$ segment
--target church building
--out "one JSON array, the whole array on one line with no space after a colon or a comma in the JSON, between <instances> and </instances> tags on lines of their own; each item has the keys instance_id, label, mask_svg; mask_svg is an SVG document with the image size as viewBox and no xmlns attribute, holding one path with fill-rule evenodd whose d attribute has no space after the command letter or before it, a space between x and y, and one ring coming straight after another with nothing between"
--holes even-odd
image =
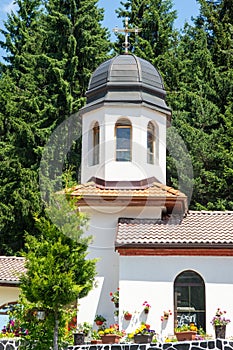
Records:
<instances>
[{"instance_id":1,"label":"church building","mask_svg":"<svg viewBox=\"0 0 233 350\"><path fill-rule=\"evenodd\" d=\"M86 234L93 236L93 241L89 248L89 258L98 258L96 285L88 296L78 301L78 322L93 322L96 314L103 315L109 324L116 322L128 333L135 329L140 322L147 322L163 339L166 335L174 334L174 328L185 323L193 322L210 334L215 334L211 322L217 308L227 311L227 315L232 321L227 327L227 336L233 335L233 212L189 211L187 195L179 190L166 186L166 138L167 128L171 120L171 110L167 105L165 100L166 94L160 73L147 61L132 54L123 54L103 62L92 75L87 92L87 104L80 112L82 119L82 161L81 184L74 189L72 195L77 197L77 205L81 211L87 213L90 219ZM119 306L114 304L110 294L119 292ZM126 310L133 314L130 321L125 320L123 315ZM149 304L149 313L143 313L145 304ZM169 313L168 319L163 317Z\"/></svg>"}]
</instances>

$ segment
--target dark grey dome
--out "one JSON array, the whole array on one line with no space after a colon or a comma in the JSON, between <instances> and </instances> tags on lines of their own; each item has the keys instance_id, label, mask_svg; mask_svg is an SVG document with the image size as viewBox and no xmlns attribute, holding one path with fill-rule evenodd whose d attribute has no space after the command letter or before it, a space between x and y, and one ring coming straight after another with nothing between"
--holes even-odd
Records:
<instances>
[{"instance_id":1,"label":"dark grey dome","mask_svg":"<svg viewBox=\"0 0 233 350\"><path fill-rule=\"evenodd\" d=\"M168 109L165 102L165 98L166 94L161 76L155 67L149 62L134 55L119 55L102 63L95 71L92 76L89 83L88 89L86 93L87 99L87 105L91 105L103 102L108 103L117 103L121 102L136 103L140 103L144 102L164 109Z\"/></svg>"}]
</instances>

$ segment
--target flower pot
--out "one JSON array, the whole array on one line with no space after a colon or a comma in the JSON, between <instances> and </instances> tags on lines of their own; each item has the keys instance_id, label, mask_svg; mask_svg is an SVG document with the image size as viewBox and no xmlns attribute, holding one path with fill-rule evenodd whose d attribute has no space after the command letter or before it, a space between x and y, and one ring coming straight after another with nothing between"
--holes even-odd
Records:
<instances>
[{"instance_id":1,"label":"flower pot","mask_svg":"<svg viewBox=\"0 0 233 350\"><path fill-rule=\"evenodd\" d=\"M130 321L132 317L132 314L125 314L124 317L125 320Z\"/></svg>"},{"instance_id":2,"label":"flower pot","mask_svg":"<svg viewBox=\"0 0 233 350\"><path fill-rule=\"evenodd\" d=\"M218 338L225 339L226 329L226 325L218 325L220 326L215 326L215 337Z\"/></svg>"},{"instance_id":3,"label":"flower pot","mask_svg":"<svg viewBox=\"0 0 233 350\"><path fill-rule=\"evenodd\" d=\"M74 333L74 345L80 345L84 344L85 340L85 334L83 333Z\"/></svg>"},{"instance_id":4,"label":"flower pot","mask_svg":"<svg viewBox=\"0 0 233 350\"><path fill-rule=\"evenodd\" d=\"M119 341L121 338L121 336L116 334L108 334L101 336L102 343L105 344L112 344L119 343Z\"/></svg>"},{"instance_id":5,"label":"flower pot","mask_svg":"<svg viewBox=\"0 0 233 350\"><path fill-rule=\"evenodd\" d=\"M197 332L195 331L185 331L181 332L176 332L175 334L178 341L186 341L195 340Z\"/></svg>"},{"instance_id":6,"label":"flower pot","mask_svg":"<svg viewBox=\"0 0 233 350\"><path fill-rule=\"evenodd\" d=\"M103 321L98 320L96 321L95 322L97 326L101 326L103 323Z\"/></svg>"},{"instance_id":7,"label":"flower pot","mask_svg":"<svg viewBox=\"0 0 233 350\"><path fill-rule=\"evenodd\" d=\"M134 335L134 342L137 344L150 343L152 342L153 334L144 334L146 335L141 334L138 334Z\"/></svg>"},{"instance_id":8,"label":"flower pot","mask_svg":"<svg viewBox=\"0 0 233 350\"><path fill-rule=\"evenodd\" d=\"M100 339L92 339L91 342L91 344L102 344L102 340Z\"/></svg>"}]
</instances>

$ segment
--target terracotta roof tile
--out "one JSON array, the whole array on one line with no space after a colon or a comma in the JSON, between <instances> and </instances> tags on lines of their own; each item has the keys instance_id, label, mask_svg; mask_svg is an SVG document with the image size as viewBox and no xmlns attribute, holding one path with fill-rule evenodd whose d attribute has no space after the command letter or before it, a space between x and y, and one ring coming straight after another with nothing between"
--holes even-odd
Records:
<instances>
[{"instance_id":1,"label":"terracotta roof tile","mask_svg":"<svg viewBox=\"0 0 233 350\"><path fill-rule=\"evenodd\" d=\"M24 267L25 261L26 260L22 257L6 256L0 256L0 283L11 283L13 282L18 283L19 281L19 275L22 273L26 272L25 265Z\"/></svg>"},{"instance_id":2,"label":"terracotta roof tile","mask_svg":"<svg viewBox=\"0 0 233 350\"><path fill-rule=\"evenodd\" d=\"M233 212L231 211L220 212L214 211L190 211L186 217L182 218L174 216L171 220L165 221L153 219L129 219L123 218L119 219L116 241L116 246L140 244L168 245L199 244L203 245L208 244L233 244Z\"/></svg>"},{"instance_id":3,"label":"terracotta roof tile","mask_svg":"<svg viewBox=\"0 0 233 350\"><path fill-rule=\"evenodd\" d=\"M119 188L100 188L96 186L95 182L89 182L84 184L79 185L74 188L71 194L74 196L86 196L93 195L102 197L109 196L116 196L139 197L137 196L146 197L150 197L150 196L154 197L158 196L159 197L187 197L183 193L168 186L162 184L158 182L154 182L150 187L144 189L140 188L129 188L125 189Z\"/></svg>"}]
</instances>

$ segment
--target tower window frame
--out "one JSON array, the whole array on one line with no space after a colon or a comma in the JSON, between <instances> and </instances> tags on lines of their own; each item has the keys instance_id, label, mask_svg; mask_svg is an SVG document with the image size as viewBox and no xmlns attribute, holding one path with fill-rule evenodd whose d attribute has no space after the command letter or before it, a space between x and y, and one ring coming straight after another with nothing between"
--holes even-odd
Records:
<instances>
[{"instance_id":1,"label":"tower window frame","mask_svg":"<svg viewBox=\"0 0 233 350\"><path fill-rule=\"evenodd\" d=\"M115 125L115 137L116 153L115 157L116 161L128 162L132 161L132 126L131 122L127 119L126 118L122 118L117 121Z\"/></svg>"},{"instance_id":2,"label":"tower window frame","mask_svg":"<svg viewBox=\"0 0 233 350\"><path fill-rule=\"evenodd\" d=\"M147 125L147 163L150 164L155 164L155 152L156 144L155 146L156 140L156 128L154 124L150 121Z\"/></svg>"},{"instance_id":3,"label":"tower window frame","mask_svg":"<svg viewBox=\"0 0 233 350\"><path fill-rule=\"evenodd\" d=\"M99 156L100 146L99 148L100 142L100 129L98 121L97 123L96 121L92 129L92 165L96 165L99 164Z\"/></svg>"}]
</instances>

